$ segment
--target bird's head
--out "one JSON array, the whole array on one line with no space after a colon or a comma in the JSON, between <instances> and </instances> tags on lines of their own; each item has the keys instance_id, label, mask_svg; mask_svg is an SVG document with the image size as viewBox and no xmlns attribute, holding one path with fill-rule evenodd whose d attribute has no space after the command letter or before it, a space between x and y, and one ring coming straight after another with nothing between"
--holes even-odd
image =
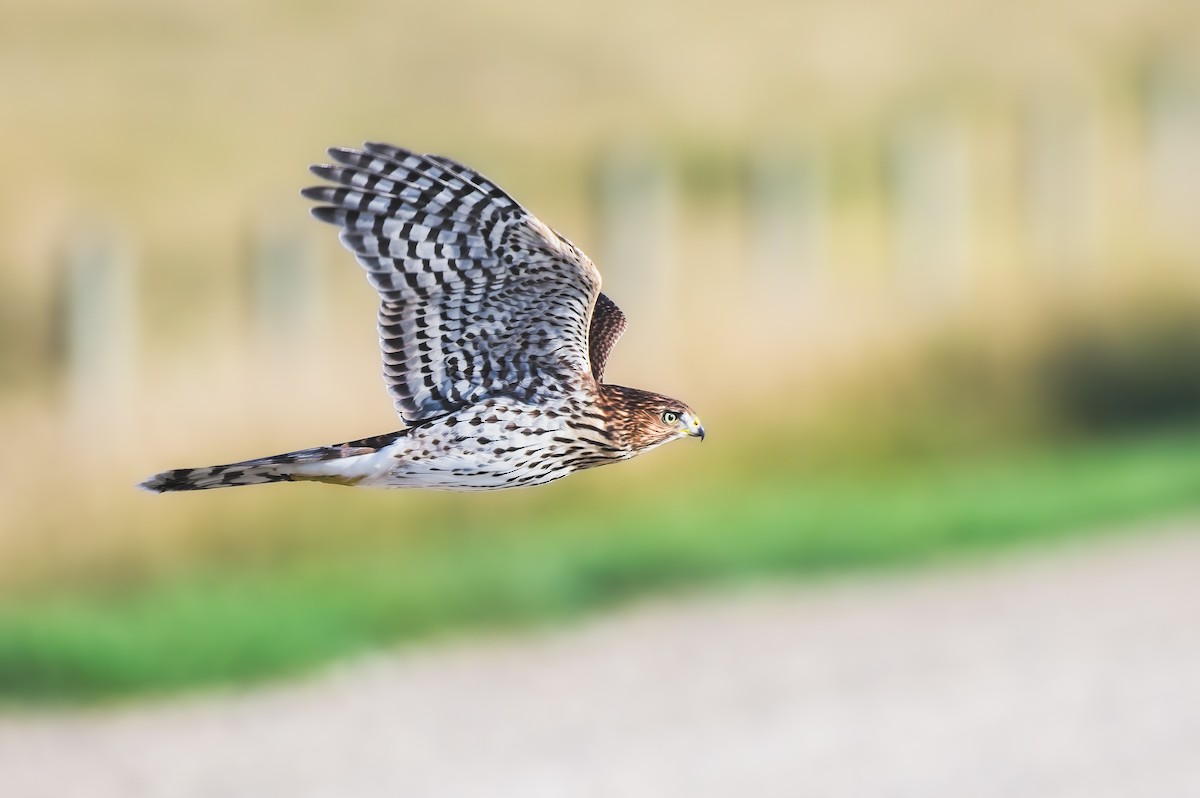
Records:
<instances>
[{"instance_id":1,"label":"bird's head","mask_svg":"<svg viewBox=\"0 0 1200 798\"><path fill-rule=\"evenodd\" d=\"M680 401L661 396L661 403L648 413L647 426L654 437L666 440L679 437L699 437L702 442L706 434L703 426L694 412Z\"/></svg>"},{"instance_id":2,"label":"bird's head","mask_svg":"<svg viewBox=\"0 0 1200 798\"><path fill-rule=\"evenodd\" d=\"M604 385L605 399L604 404L609 416L610 429L618 434L633 451L641 452L678 438L695 437L704 440L705 430L696 414L684 402L652 392L612 385Z\"/></svg>"}]
</instances>

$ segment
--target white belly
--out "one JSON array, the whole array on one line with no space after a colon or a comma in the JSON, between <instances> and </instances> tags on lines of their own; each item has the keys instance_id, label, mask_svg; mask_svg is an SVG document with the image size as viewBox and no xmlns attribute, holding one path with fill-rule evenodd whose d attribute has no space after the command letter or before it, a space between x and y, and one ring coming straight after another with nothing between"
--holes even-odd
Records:
<instances>
[{"instance_id":1,"label":"white belly","mask_svg":"<svg viewBox=\"0 0 1200 798\"><path fill-rule=\"evenodd\" d=\"M414 428L389 447L361 458L362 462L351 469L358 475L356 485L379 487L413 487L453 490L490 490L544 484L561 478L594 462L594 446L581 438L567 423L568 413L549 414L537 408L515 408L498 406L482 410L474 409Z\"/></svg>"}]
</instances>

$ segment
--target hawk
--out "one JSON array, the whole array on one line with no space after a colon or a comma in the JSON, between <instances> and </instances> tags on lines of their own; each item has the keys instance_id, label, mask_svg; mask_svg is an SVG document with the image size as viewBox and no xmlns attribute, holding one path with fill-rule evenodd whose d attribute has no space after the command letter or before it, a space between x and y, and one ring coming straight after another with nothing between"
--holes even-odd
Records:
<instances>
[{"instance_id":1,"label":"hawk","mask_svg":"<svg viewBox=\"0 0 1200 798\"><path fill-rule=\"evenodd\" d=\"M301 195L319 204L311 210L316 219L339 226L341 243L354 254L380 298L378 325L385 382L405 428L387 434L225 465L165 471L139 485L153 492L195 490L285 481L315 481L355 486L485 490L544 484L583 469L623 461L683 436L704 438L704 428L687 404L659 394L602 382L609 353L627 325L625 315L601 290L601 275L588 257L481 174L451 159L368 142L361 149L331 148L327 152L335 163L311 166L311 171L329 184L304 189Z\"/></svg>"}]
</instances>

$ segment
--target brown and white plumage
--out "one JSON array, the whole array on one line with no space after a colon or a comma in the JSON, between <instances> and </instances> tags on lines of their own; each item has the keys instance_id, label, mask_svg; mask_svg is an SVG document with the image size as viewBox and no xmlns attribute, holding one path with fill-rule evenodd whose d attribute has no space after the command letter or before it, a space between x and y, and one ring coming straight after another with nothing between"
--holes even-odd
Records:
<instances>
[{"instance_id":1,"label":"brown and white plumage","mask_svg":"<svg viewBox=\"0 0 1200 798\"><path fill-rule=\"evenodd\" d=\"M444 157L419 154L385 144L367 143L362 150L334 148L328 152L336 163L311 167L314 174L330 182L301 192L318 203L312 215L341 228L340 239L362 265L380 296L378 325L386 385L407 428L387 435L222 466L167 471L141 484L152 491L186 490L277 481L312 480L359 485L481 490L546 483L580 469L623 460L678 437L703 436L703 429L687 405L657 394L601 383L608 355L627 324L621 310L600 291L601 276L589 258L479 173Z\"/></svg>"}]
</instances>

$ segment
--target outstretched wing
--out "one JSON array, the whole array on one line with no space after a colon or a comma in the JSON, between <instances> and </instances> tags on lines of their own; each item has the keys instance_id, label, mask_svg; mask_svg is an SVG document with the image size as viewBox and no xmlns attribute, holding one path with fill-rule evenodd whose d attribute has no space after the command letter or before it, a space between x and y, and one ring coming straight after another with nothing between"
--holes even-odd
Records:
<instances>
[{"instance_id":1,"label":"outstretched wing","mask_svg":"<svg viewBox=\"0 0 1200 798\"><path fill-rule=\"evenodd\" d=\"M302 195L322 204L311 211L316 218L343 227L339 239L356 257L380 295L379 328L386 381L398 412L409 424L437 416L489 396L505 395L531 403L576 385L589 371L589 314L599 292L600 275L589 259L480 174L447 158L419 154L384 144L366 143L363 150L333 148L328 151L337 165L313 165L313 173L338 185L306 188Z\"/></svg>"},{"instance_id":2,"label":"outstretched wing","mask_svg":"<svg viewBox=\"0 0 1200 798\"><path fill-rule=\"evenodd\" d=\"M625 330L627 325L626 317L617 305L604 294L600 293L597 298L590 323L589 336L589 352L593 376L597 384L601 382L608 357L613 347Z\"/></svg>"}]
</instances>

